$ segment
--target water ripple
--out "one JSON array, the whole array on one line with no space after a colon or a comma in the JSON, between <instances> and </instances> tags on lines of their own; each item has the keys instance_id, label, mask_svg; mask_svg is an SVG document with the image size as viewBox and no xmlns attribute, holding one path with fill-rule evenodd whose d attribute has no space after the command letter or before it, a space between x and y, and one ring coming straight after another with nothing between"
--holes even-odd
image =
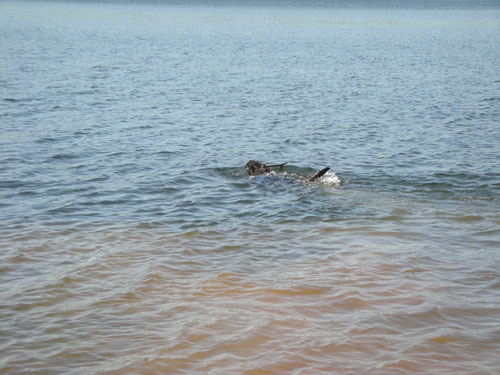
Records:
<instances>
[{"instance_id":1,"label":"water ripple","mask_svg":"<svg viewBox=\"0 0 500 375\"><path fill-rule=\"evenodd\" d=\"M64 2L23 5L7 1L0 12L2 54L0 168L0 373L101 374L145 373L192 374L496 374L498 368L499 264L500 234L498 152L498 24L497 9L436 9L426 12L413 6L379 7L377 12L342 7L248 6L176 6ZM272 174L249 179L243 166L250 159L289 164ZM313 184L305 178L324 166L332 170Z\"/></svg>"}]
</instances>

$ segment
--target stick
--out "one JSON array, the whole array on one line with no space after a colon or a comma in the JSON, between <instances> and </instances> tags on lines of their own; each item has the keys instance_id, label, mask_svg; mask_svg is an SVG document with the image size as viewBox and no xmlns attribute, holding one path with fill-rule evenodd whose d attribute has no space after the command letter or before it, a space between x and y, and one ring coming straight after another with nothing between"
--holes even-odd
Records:
<instances>
[{"instance_id":1,"label":"stick","mask_svg":"<svg viewBox=\"0 0 500 375\"><path fill-rule=\"evenodd\" d=\"M266 165L266 167L282 167L288 163L286 162L284 163L272 165Z\"/></svg>"}]
</instances>

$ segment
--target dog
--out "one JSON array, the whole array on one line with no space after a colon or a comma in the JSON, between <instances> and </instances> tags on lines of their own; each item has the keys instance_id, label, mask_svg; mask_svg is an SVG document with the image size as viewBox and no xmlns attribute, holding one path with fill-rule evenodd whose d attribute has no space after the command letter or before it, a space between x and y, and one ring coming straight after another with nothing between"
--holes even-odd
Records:
<instances>
[{"instance_id":1,"label":"dog","mask_svg":"<svg viewBox=\"0 0 500 375\"><path fill-rule=\"evenodd\" d=\"M277 167L281 168L287 164L286 162L284 163L271 165L267 165L260 161L251 160L246 163L245 168L249 176L253 176L270 173L272 168ZM318 171L312 175L306 178L311 182L323 176L331 168L327 167Z\"/></svg>"}]
</instances>

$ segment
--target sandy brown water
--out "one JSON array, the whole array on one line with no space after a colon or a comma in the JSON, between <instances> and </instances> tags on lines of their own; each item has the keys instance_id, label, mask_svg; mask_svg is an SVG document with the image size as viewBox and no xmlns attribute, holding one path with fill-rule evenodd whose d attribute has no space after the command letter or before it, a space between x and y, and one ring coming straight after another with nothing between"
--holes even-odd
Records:
<instances>
[{"instance_id":1,"label":"sandy brown water","mask_svg":"<svg viewBox=\"0 0 500 375\"><path fill-rule=\"evenodd\" d=\"M471 259L444 260L417 249L411 254L398 253L398 248L409 243L429 243L429 235L379 231L369 226L354 226L348 229L329 224L304 233L292 225L274 229L268 233L242 230L235 234L218 231L193 231L177 234L166 234L158 228L115 228L87 233L68 231L61 233L34 232L13 240L23 249L1 269L12 287L2 305L2 320L11 323L3 328L3 352L9 354L2 370L6 373L23 373L30 367L38 373L56 372L118 374L194 373L221 374L233 373L250 374L308 373L369 374L434 373L493 374L498 367L500 340L497 322L499 312L498 297L500 288L497 266L485 267L479 257L476 265Z\"/></svg>"}]
</instances>

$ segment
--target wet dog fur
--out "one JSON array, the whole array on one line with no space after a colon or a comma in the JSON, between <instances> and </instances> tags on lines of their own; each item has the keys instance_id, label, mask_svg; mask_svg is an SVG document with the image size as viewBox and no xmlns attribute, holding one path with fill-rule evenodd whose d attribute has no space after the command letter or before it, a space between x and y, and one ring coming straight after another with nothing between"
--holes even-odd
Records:
<instances>
[{"instance_id":1,"label":"wet dog fur","mask_svg":"<svg viewBox=\"0 0 500 375\"><path fill-rule=\"evenodd\" d=\"M271 172L271 168L276 167L282 167L288 163L277 164L273 165L267 165L260 161L251 160L246 163L245 168L249 176L254 176L269 173ZM327 167L318 171L309 177L308 176L308 181L313 181L322 176L331 168Z\"/></svg>"}]
</instances>

